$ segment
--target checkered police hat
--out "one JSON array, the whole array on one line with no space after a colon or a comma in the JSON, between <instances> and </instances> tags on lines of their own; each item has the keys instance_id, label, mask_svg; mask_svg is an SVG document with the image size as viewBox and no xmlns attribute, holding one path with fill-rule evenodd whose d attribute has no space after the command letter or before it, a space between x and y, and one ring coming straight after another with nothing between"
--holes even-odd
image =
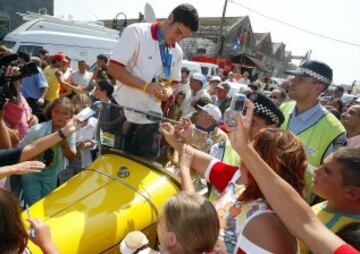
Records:
<instances>
[{"instance_id":1,"label":"checkered police hat","mask_svg":"<svg viewBox=\"0 0 360 254\"><path fill-rule=\"evenodd\" d=\"M264 95L260 93L249 93L248 98L253 102L254 106L254 113L260 116L265 118L271 122L279 126L283 123L285 119L283 114L279 108L271 99Z\"/></svg>"},{"instance_id":2,"label":"checkered police hat","mask_svg":"<svg viewBox=\"0 0 360 254\"><path fill-rule=\"evenodd\" d=\"M333 74L333 70L326 64L322 62L318 61L311 60L307 60L300 64L300 66L295 70L289 70L285 71L286 74L296 76L309 76L323 83L328 86L332 83Z\"/></svg>"}]
</instances>

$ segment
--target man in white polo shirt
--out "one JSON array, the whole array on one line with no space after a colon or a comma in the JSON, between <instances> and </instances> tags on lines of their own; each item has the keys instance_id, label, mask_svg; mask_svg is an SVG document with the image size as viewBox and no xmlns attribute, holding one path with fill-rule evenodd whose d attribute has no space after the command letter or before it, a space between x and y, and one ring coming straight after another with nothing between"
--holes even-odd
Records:
<instances>
[{"instance_id":1,"label":"man in white polo shirt","mask_svg":"<svg viewBox=\"0 0 360 254\"><path fill-rule=\"evenodd\" d=\"M112 77L116 79L117 83L113 96L119 105L133 108L144 111L151 111L162 114L160 105L162 101L166 101L171 95L171 90L170 85L180 81L180 72L183 53L180 47L177 43L192 33L197 31L199 24L199 18L196 9L192 6L188 4L182 4L175 8L168 17L168 18L161 22L152 24L142 23L130 25L123 31L111 57L109 65L108 72ZM127 121L127 128L123 128L124 132L124 151L149 159L154 159L158 156L159 150L159 125L148 119L144 115L128 111L124 111Z\"/></svg>"}]
</instances>

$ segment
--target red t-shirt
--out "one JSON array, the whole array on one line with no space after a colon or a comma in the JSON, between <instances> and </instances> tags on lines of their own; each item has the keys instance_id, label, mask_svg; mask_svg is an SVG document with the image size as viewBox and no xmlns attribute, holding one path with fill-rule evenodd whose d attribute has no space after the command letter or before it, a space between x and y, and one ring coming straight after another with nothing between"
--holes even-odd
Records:
<instances>
[{"instance_id":1,"label":"red t-shirt","mask_svg":"<svg viewBox=\"0 0 360 254\"><path fill-rule=\"evenodd\" d=\"M360 254L360 251L357 250L351 246L347 244L344 244L337 248L333 254Z\"/></svg>"}]
</instances>

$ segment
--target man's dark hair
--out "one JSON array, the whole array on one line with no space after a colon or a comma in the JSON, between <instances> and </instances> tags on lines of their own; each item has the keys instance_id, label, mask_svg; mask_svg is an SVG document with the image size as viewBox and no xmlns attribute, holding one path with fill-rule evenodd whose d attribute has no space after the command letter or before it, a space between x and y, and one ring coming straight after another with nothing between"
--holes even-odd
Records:
<instances>
[{"instance_id":1,"label":"man's dark hair","mask_svg":"<svg viewBox=\"0 0 360 254\"><path fill-rule=\"evenodd\" d=\"M208 104L212 104L212 103L211 99L204 97L202 97L198 99L195 104L195 108L196 110L200 110L199 106L202 107L203 107Z\"/></svg>"},{"instance_id":2,"label":"man's dark hair","mask_svg":"<svg viewBox=\"0 0 360 254\"><path fill-rule=\"evenodd\" d=\"M18 52L18 57L24 59L25 62L29 62L30 60L30 55L24 52Z\"/></svg>"},{"instance_id":3,"label":"man's dark hair","mask_svg":"<svg viewBox=\"0 0 360 254\"><path fill-rule=\"evenodd\" d=\"M343 180L343 185L348 185L360 187L360 147L344 147L337 150L333 153L333 157L335 161L339 164L340 169Z\"/></svg>"},{"instance_id":4,"label":"man's dark hair","mask_svg":"<svg viewBox=\"0 0 360 254\"><path fill-rule=\"evenodd\" d=\"M106 91L106 95L110 98L111 98L114 91L114 87L112 86L110 81L106 80L100 80L98 84L101 91Z\"/></svg>"},{"instance_id":5,"label":"man's dark hair","mask_svg":"<svg viewBox=\"0 0 360 254\"><path fill-rule=\"evenodd\" d=\"M182 67L181 69L181 73L184 72L188 74L189 75L190 74L190 70L186 67Z\"/></svg>"},{"instance_id":6,"label":"man's dark hair","mask_svg":"<svg viewBox=\"0 0 360 254\"><path fill-rule=\"evenodd\" d=\"M104 54L99 54L97 57L97 59L104 60L107 65L108 62L108 57Z\"/></svg>"},{"instance_id":7,"label":"man's dark hair","mask_svg":"<svg viewBox=\"0 0 360 254\"><path fill-rule=\"evenodd\" d=\"M287 95L286 91L284 89L278 88L277 90L281 91L280 92L280 96L282 99L286 99Z\"/></svg>"},{"instance_id":8,"label":"man's dark hair","mask_svg":"<svg viewBox=\"0 0 360 254\"><path fill-rule=\"evenodd\" d=\"M182 4L178 6L170 13L173 15L173 23L177 22L181 23L187 27L193 32L197 31L199 27L199 16L197 11L192 5L188 4Z\"/></svg>"},{"instance_id":9,"label":"man's dark hair","mask_svg":"<svg viewBox=\"0 0 360 254\"><path fill-rule=\"evenodd\" d=\"M344 92L345 89L343 87L339 86L338 86L334 89L339 92Z\"/></svg>"}]
</instances>

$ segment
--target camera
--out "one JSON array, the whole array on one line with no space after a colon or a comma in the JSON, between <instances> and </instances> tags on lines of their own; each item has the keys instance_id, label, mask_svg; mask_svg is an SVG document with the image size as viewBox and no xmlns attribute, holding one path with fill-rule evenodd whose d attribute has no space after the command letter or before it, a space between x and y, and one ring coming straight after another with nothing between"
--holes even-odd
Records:
<instances>
[{"instance_id":1,"label":"camera","mask_svg":"<svg viewBox=\"0 0 360 254\"><path fill-rule=\"evenodd\" d=\"M44 164L48 167L49 166L53 163L54 157L54 151L50 148L45 151L44 150L42 161L43 159Z\"/></svg>"},{"instance_id":2,"label":"camera","mask_svg":"<svg viewBox=\"0 0 360 254\"><path fill-rule=\"evenodd\" d=\"M229 117L228 118L227 123L230 127L234 127L236 125L233 113L237 112L241 114L244 110L245 106L245 101L247 97L245 95L237 93L235 93L232 97L232 98L229 109L230 111Z\"/></svg>"},{"instance_id":3,"label":"camera","mask_svg":"<svg viewBox=\"0 0 360 254\"><path fill-rule=\"evenodd\" d=\"M19 67L19 74L12 77L6 76L6 68L9 66L14 66L14 64L18 58L18 54L11 54L11 55L0 57L0 110L2 110L4 105L8 99L16 99L16 92L15 88L12 83L25 77L31 76L35 74L39 73L36 65L34 62L30 62L18 67Z\"/></svg>"}]
</instances>

